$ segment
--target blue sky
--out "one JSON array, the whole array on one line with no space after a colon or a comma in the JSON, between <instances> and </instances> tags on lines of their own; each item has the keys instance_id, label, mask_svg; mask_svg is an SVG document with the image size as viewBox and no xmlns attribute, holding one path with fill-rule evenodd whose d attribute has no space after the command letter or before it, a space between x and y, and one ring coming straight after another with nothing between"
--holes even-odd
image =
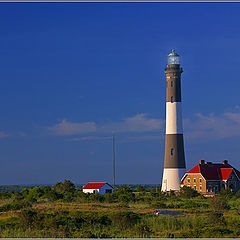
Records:
<instances>
[{"instance_id":1,"label":"blue sky","mask_svg":"<svg viewBox=\"0 0 240 240\"><path fill-rule=\"evenodd\" d=\"M164 73L168 53L174 48L181 57L181 64L184 70L182 77L182 96L185 149L187 170L197 164L200 159L217 162L227 159L239 170L240 114L239 88L240 44L240 3L184 3L0 3L0 113L0 151L1 167L0 184L46 184L68 179L77 184L84 184L90 181L105 181L112 182L112 132L116 134L117 183L161 183L164 157L165 108L166 84Z\"/></svg>"}]
</instances>

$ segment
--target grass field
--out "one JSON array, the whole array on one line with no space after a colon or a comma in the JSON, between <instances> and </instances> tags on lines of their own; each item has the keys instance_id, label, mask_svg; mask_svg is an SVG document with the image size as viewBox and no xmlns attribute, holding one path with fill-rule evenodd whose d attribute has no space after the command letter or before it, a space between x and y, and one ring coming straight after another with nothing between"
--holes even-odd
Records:
<instances>
[{"instance_id":1,"label":"grass field","mask_svg":"<svg viewBox=\"0 0 240 240\"><path fill-rule=\"evenodd\" d=\"M125 186L116 189L114 194L110 194L103 196L96 194L87 195L82 193L81 189L77 189L68 183L67 188L63 188L64 184L60 185L60 191L56 186L50 187L36 187L20 192L0 192L0 238L7 238L88 238L173 238L218 238L235 238L240 237L240 193L234 194L228 191L222 193L213 198L204 198L192 190L187 189L179 195L172 194L164 194L155 190L147 191L143 189L142 192L135 192ZM176 216L166 215L161 215L157 216L153 214L154 209L162 209L172 211L178 211L185 214Z\"/></svg>"}]
</instances>

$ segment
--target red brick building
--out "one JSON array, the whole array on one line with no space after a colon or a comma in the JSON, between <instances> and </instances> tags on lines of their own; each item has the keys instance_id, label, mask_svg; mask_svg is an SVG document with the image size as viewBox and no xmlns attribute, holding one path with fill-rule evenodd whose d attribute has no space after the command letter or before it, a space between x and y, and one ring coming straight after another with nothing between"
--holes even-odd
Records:
<instances>
[{"instance_id":1,"label":"red brick building","mask_svg":"<svg viewBox=\"0 0 240 240\"><path fill-rule=\"evenodd\" d=\"M204 160L200 160L199 164L194 167L186 173L183 177L181 181L181 186L185 185L190 187L194 189L200 193L204 195L213 194L217 193L223 188L231 188L234 193L240 190L240 172L229 164L227 160L224 160L222 164L218 163L206 162Z\"/></svg>"}]
</instances>

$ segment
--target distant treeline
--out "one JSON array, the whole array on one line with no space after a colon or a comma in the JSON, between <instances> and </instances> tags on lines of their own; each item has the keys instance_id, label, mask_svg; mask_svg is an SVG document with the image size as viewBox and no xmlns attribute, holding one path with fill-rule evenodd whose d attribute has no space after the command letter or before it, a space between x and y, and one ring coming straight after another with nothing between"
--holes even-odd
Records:
<instances>
[{"instance_id":1,"label":"distant treeline","mask_svg":"<svg viewBox=\"0 0 240 240\"><path fill-rule=\"evenodd\" d=\"M49 184L45 184L43 185L4 185L0 186L0 192L5 191L20 191L26 188L27 189L33 188L33 187L50 186L50 187L54 185ZM145 187L143 188L145 189L152 189L160 185L154 184L127 184L125 185L131 188L131 189L135 189L139 186ZM76 188L78 187L82 187L85 185L83 184L75 184ZM115 185L116 188L120 188L121 185Z\"/></svg>"}]
</instances>

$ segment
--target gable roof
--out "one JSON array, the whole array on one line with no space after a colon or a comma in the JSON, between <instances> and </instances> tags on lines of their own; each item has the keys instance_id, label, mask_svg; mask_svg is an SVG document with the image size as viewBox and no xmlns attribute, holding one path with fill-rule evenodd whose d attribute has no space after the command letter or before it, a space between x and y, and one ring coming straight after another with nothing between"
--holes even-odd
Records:
<instances>
[{"instance_id":1,"label":"gable roof","mask_svg":"<svg viewBox=\"0 0 240 240\"><path fill-rule=\"evenodd\" d=\"M222 168L220 170L221 174L221 178L222 180L226 180L230 177L229 176L233 170L233 168Z\"/></svg>"},{"instance_id":2,"label":"gable roof","mask_svg":"<svg viewBox=\"0 0 240 240\"><path fill-rule=\"evenodd\" d=\"M240 181L240 172L229 164L227 163L219 164L221 163L214 163L208 162L206 163L204 162L197 165L187 172L182 179L182 181L183 181L186 175L189 174L195 174L199 173L200 174L207 180L224 180L224 181L228 180L229 177L232 172L234 172L237 176Z\"/></svg>"},{"instance_id":3,"label":"gable roof","mask_svg":"<svg viewBox=\"0 0 240 240\"><path fill-rule=\"evenodd\" d=\"M106 184L110 186L111 187L113 186L111 186L106 182L100 182L102 183L99 182L97 183L88 183L85 187L84 185L83 189L98 189L102 187L102 186Z\"/></svg>"}]
</instances>

